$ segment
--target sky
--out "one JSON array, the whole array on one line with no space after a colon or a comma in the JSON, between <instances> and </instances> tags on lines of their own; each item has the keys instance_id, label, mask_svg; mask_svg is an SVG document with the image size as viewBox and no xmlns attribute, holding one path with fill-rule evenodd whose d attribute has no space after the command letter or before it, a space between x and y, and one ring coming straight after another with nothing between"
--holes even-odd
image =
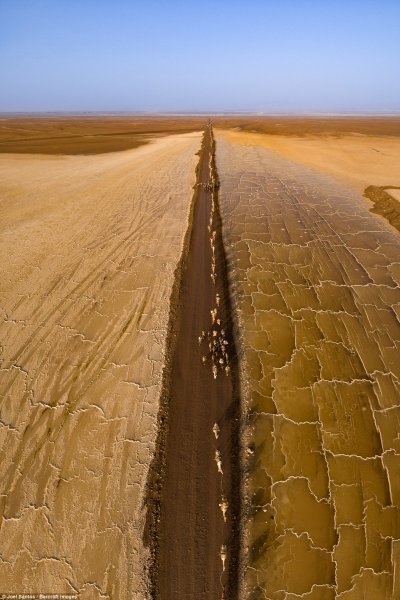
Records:
<instances>
[{"instance_id":1,"label":"sky","mask_svg":"<svg viewBox=\"0 0 400 600\"><path fill-rule=\"evenodd\" d=\"M315 113L400 112L400 0L207 0L201 1L177 0L0 0L0 112L94 111L197 112Z\"/></svg>"}]
</instances>

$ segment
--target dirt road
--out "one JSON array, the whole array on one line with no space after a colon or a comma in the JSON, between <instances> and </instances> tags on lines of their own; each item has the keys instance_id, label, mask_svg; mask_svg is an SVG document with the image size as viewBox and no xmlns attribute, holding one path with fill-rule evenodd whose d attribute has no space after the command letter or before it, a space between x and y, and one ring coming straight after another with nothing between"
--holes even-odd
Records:
<instances>
[{"instance_id":1,"label":"dirt road","mask_svg":"<svg viewBox=\"0 0 400 600\"><path fill-rule=\"evenodd\" d=\"M170 342L174 348L166 387L160 432L165 432L165 422L168 432L164 438L159 438L158 454L153 467L153 478L150 482L150 493L155 497L157 475L164 469L162 476L158 481L161 497L159 527L154 521L152 530L155 561L153 568L153 597L163 599L215 599L224 597L233 600L237 597L238 549L238 516L240 509L239 470L239 405L235 351L233 345L230 301L227 292L226 267L221 236L221 224L217 205L211 200L217 196L212 189L211 178L213 174L211 130L206 129L198 170L191 232L181 278L176 317L171 324ZM218 369L215 378L212 370L214 353L213 340L222 338L228 343L229 369L222 363ZM212 279L212 248L213 231L215 231L215 286ZM211 312L217 309L213 326ZM198 343L203 330L205 339ZM214 361L224 360L218 355Z\"/></svg>"}]
</instances>

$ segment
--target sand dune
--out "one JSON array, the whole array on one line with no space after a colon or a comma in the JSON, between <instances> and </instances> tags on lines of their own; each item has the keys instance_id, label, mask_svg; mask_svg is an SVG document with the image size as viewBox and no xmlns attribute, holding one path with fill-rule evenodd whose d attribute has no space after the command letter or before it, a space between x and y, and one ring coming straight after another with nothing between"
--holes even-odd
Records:
<instances>
[{"instance_id":1,"label":"sand dune","mask_svg":"<svg viewBox=\"0 0 400 600\"><path fill-rule=\"evenodd\" d=\"M164 138L135 150L93 157L53 157L4 155L0 162L1 201L0 205L1 325L1 480L0 579L3 591L80 592L82 598L142 598L144 587L143 566L146 556L141 543L144 518L143 498L148 467L154 451L157 413L169 310L169 299L186 229L201 135L194 133Z\"/></svg>"}]
</instances>

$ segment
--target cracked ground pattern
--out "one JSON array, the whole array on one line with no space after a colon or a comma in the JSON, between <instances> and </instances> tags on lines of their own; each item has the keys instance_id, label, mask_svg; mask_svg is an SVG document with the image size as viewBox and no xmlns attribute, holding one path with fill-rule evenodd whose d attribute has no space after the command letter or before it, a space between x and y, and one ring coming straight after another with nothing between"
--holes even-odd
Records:
<instances>
[{"instance_id":1,"label":"cracked ground pattern","mask_svg":"<svg viewBox=\"0 0 400 600\"><path fill-rule=\"evenodd\" d=\"M149 464L153 456L171 291L186 232L201 138L200 133L167 137L135 151L90 157L5 156L0 160L1 218L0 266L1 335L0 406L0 584L2 592L79 592L83 598L144 598L143 562L147 559L141 543L144 520L143 500Z\"/></svg>"},{"instance_id":2,"label":"cracked ground pattern","mask_svg":"<svg viewBox=\"0 0 400 600\"><path fill-rule=\"evenodd\" d=\"M383 218L371 214L363 198L326 176L284 159L265 148L243 145L229 141L220 134L217 139L217 166L221 183L220 197L225 243L230 266L231 290L235 301L242 338L244 387L247 413L246 449L248 510L246 516L246 598L276 600L392 600L400 598L400 359L400 236Z\"/></svg>"}]
</instances>

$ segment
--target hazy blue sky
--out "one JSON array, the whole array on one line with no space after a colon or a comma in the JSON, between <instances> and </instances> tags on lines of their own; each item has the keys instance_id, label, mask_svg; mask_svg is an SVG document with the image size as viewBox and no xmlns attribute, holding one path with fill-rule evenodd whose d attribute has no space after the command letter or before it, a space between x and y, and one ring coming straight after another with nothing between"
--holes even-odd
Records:
<instances>
[{"instance_id":1,"label":"hazy blue sky","mask_svg":"<svg viewBox=\"0 0 400 600\"><path fill-rule=\"evenodd\" d=\"M184 0L0 0L0 111L78 111L82 110L207 111L241 110L275 112L400 111L400 0L208 0L195 2Z\"/></svg>"}]
</instances>

